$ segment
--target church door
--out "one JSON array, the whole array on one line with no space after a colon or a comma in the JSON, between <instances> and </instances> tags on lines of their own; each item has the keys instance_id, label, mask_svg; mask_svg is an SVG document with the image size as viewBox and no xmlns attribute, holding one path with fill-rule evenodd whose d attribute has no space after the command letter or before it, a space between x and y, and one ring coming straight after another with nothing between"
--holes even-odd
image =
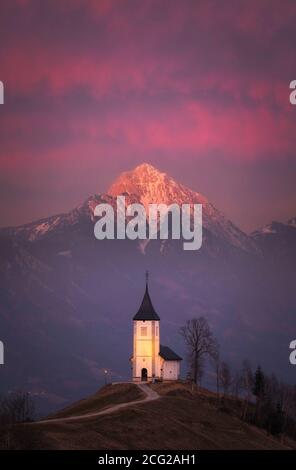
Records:
<instances>
[{"instance_id":1,"label":"church door","mask_svg":"<svg viewBox=\"0 0 296 470\"><path fill-rule=\"evenodd\" d=\"M141 375L141 380L143 381L147 381L147 370L146 368L142 368Z\"/></svg>"}]
</instances>

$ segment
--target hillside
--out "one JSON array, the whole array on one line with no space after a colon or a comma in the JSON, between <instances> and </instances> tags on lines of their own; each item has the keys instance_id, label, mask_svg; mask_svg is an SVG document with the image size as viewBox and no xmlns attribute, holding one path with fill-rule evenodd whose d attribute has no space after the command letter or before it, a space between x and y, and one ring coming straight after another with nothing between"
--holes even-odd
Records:
<instances>
[{"instance_id":1,"label":"hillside","mask_svg":"<svg viewBox=\"0 0 296 470\"><path fill-rule=\"evenodd\" d=\"M81 419L65 420L50 422L28 424L24 426L16 426L11 434L11 446L16 449L32 448L37 449L130 449L206 449L296 449L296 443L291 441L283 443L263 431L239 420L240 403L230 398L218 408L215 394L206 390L192 391L189 385L181 383L164 384L150 385L159 395L159 399L146 403L132 404L123 409L105 415ZM50 417L56 419L77 414L94 409L94 399L98 410L119 402L117 397L121 394L127 402L134 400L137 395L137 386L132 384L127 386L120 384L102 388L96 395L74 405Z\"/></svg>"},{"instance_id":2,"label":"hillside","mask_svg":"<svg viewBox=\"0 0 296 470\"><path fill-rule=\"evenodd\" d=\"M109 407L115 405L127 402L130 402L144 398L144 393L140 391L140 389L132 384L125 383L121 384L113 385L108 385L99 390L97 393L85 399L79 401L71 405L56 413L50 415L48 419L64 418L74 416L78 416L104 410Z\"/></svg>"}]
</instances>

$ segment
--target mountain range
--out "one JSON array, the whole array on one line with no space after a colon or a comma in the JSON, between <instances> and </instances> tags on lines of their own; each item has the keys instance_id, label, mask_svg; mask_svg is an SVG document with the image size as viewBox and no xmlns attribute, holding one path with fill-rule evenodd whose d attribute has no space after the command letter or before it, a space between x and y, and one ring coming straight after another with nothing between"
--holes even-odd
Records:
<instances>
[{"instance_id":1,"label":"mountain range","mask_svg":"<svg viewBox=\"0 0 296 470\"><path fill-rule=\"evenodd\" d=\"M93 391L104 379L106 369L110 380L120 380L130 376L131 329L132 317L142 299L144 287L144 271L149 268L151 296L161 318L161 332L164 342L168 342L183 355L185 350L178 330L186 319L201 315L206 316L221 344L221 353L235 366L246 356L256 365L258 361L269 370L273 370L287 380L292 380L292 366L288 365L289 344L295 323L294 314L296 304L295 291L296 217L285 223L275 222L250 234L245 233L229 220L201 194L190 189L148 164L142 164L133 170L121 174L106 193L91 196L83 204L67 213L55 215L25 225L0 229L0 337L5 346L5 366L0 370L1 380L0 391L22 388L31 392L47 403L48 411ZM115 207L116 197L121 194L125 195L127 203L139 202L146 206L150 203L199 203L203 205L203 244L199 251L183 252L181 240L152 240L148 242L125 240L96 240L93 232L95 220L94 209L98 203L107 202Z\"/></svg>"}]
</instances>

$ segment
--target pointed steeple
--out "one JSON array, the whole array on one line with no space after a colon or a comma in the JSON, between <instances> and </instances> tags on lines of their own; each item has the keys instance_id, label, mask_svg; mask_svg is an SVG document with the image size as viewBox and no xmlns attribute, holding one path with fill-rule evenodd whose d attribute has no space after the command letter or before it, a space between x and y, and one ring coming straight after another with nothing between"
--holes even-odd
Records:
<instances>
[{"instance_id":1,"label":"pointed steeple","mask_svg":"<svg viewBox=\"0 0 296 470\"><path fill-rule=\"evenodd\" d=\"M145 274L146 282L146 286L144 296L140 307L138 311L134 317L133 316L133 320L139 320L141 321L146 320L148 321L155 320L159 321L160 319L154 308L149 294L148 286L149 274L147 270Z\"/></svg>"}]
</instances>

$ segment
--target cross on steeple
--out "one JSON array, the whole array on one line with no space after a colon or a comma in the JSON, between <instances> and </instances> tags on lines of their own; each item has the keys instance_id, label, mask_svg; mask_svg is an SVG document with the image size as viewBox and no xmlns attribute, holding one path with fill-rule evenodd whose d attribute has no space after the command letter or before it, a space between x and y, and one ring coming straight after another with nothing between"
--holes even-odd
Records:
<instances>
[{"instance_id":1,"label":"cross on steeple","mask_svg":"<svg viewBox=\"0 0 296 470\"><path fill-rule=\"evenodd\" d=\"M146 282L146 286L148 286L149 276L149 272L147 269L145 275Z\"/></svg>"}]
</instances>

